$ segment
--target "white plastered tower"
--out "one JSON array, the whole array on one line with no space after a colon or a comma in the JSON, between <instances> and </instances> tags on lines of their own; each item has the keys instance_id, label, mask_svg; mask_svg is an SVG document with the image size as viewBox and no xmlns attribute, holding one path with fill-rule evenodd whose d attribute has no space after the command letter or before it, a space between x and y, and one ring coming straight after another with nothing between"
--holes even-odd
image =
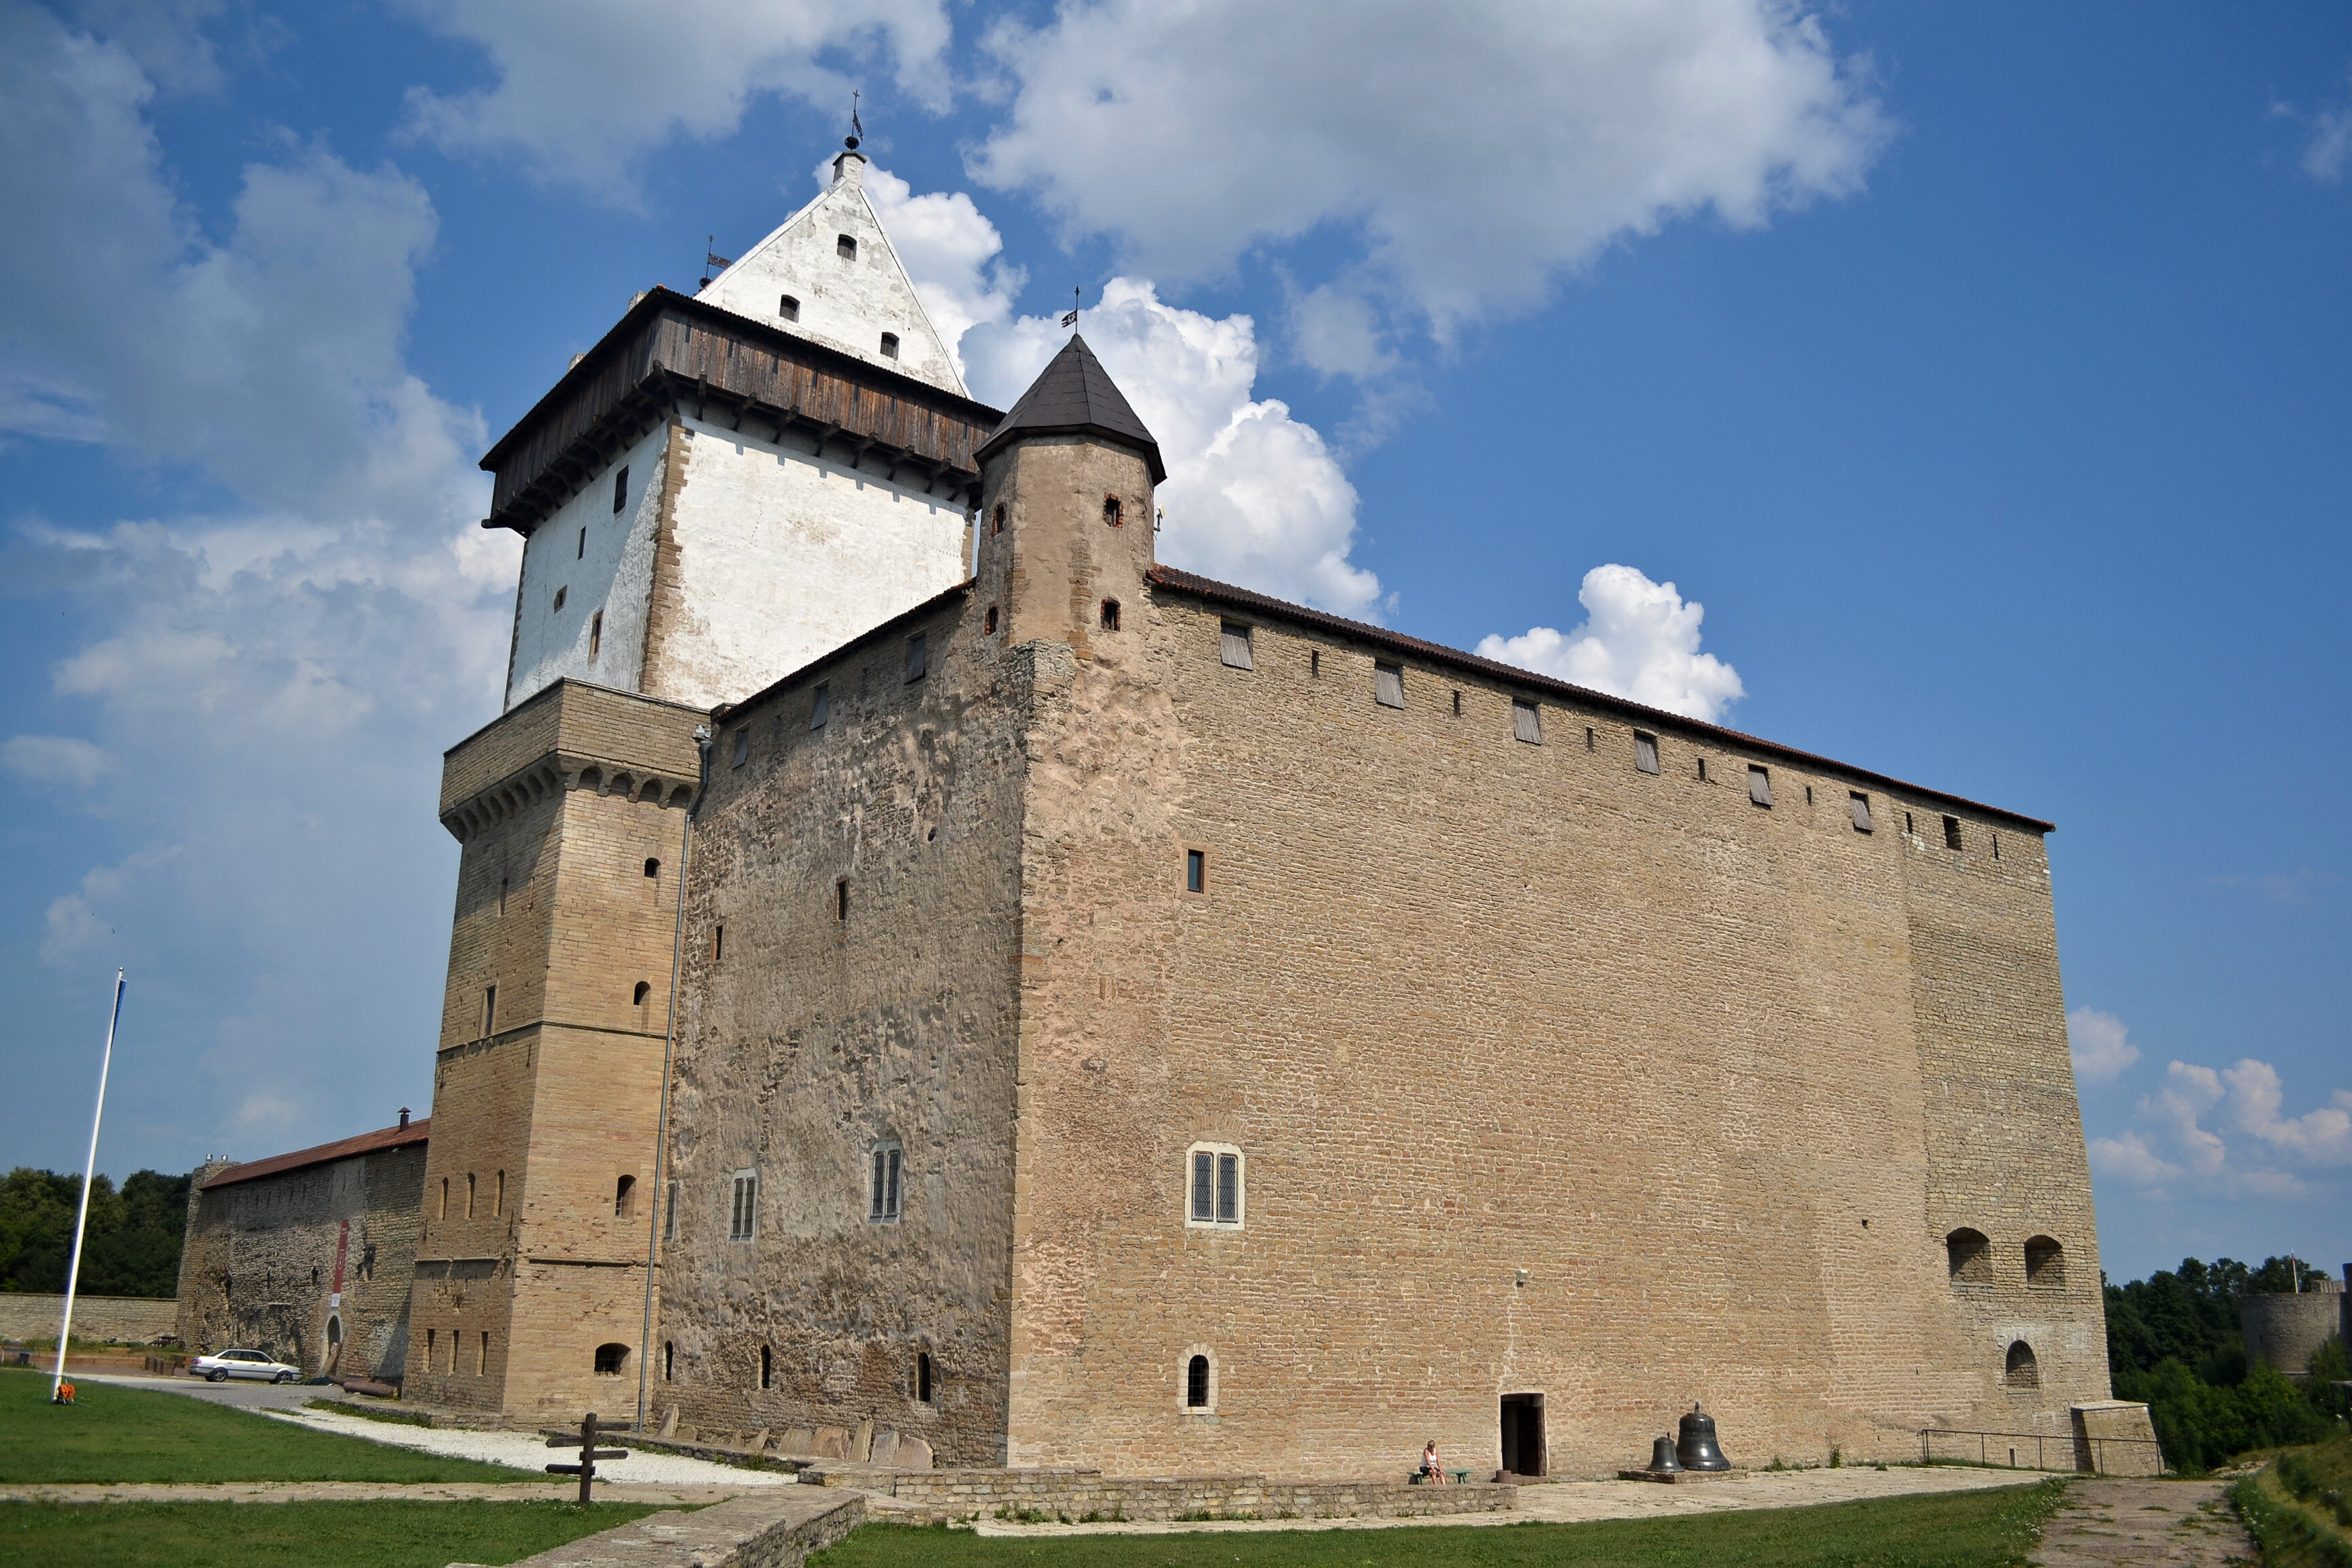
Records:
<instances>
[{"instance_id":1,"label":"white plastered tower","mask_svg":"<svg viewBox=\"0 0 2352 1568\"><path fill-rule=\"evenodd\" d=\"M651 290L483 462L500 475L500 498L488 523L525 534L505 704L509 710L564 677L701 708L736 700L967 577L972 448L992 428L997 414L971 401L949 347L937 332L864 189L865 156L852 147L835 157L831 186L691 297Z\"/></svg>"}]
</instances>

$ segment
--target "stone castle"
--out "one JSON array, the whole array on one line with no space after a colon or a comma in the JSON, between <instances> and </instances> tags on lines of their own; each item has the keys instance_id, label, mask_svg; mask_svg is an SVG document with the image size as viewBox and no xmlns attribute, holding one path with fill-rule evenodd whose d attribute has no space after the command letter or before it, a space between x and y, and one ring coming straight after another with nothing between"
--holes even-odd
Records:
<instances>
[{"instance_id":1,"label":"stone castle","mask_svg":"<svg viewBox=\"0 0 2352 1568\"><path fill-rule=\"evenodd\" d=\"M2091 1191L2066 1039L2042 822L1189 574L1154 558L1158 445L1077 336L1006 414L971 400L864 195L854 146L825 193L694 296L649 291L490 452L492 516L525 538L504 713L447 752L439 816L462 847L429 1140L416 1172L334 1182L336 1145L290 1157L315 1194L236 1229L232 1166L198 1194L182 1319L229 1335L240 1281L262 1279L310 1344L425 1401L529 1425L644 1408L709 1428L891 1430L945 1465L1339 1476L1402 1468L1430 1435L1465 1464L1530 1475L1638 1464L1675 1411L1704 1400L1736 1458L1916 1458L1923 1427L2063 1435L2110 1394ZM407 1292L361 1324L299 1259L354 1222L408 1263Z\"/></svg>"}]
</instances>

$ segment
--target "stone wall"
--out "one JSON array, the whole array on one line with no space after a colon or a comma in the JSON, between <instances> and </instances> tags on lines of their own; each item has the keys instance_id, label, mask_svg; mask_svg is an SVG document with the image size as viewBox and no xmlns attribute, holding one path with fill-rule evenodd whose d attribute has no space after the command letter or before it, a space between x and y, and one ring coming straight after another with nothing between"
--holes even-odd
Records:
<instances>
[{"instance_id":1,"label":"stone wall","mask_svg":"<svg viewBox=\"0 0 2352 1568\"><path fill-rule=\"evenodd\" d=\"M427 1144L417 1142L206 1188L214 1168L199 1171L191 1194L191 1220L180 1271L176 1331L189 1350L201 1352L227 1348L257 1349L313 1374L400 1378L408 1351L410 1284L420 1230Z\"/></svg>"},{"instance_id":2,"label":"stone wall","mask_svg":"<svg viewBox=\"0 0 2352 1568\"><path fill-rule=\"evenodd\" d=\"M854 1488L887 1496L906 1506L890 1510L892 1520L949 1524L979 1517L1042 1517L1064 1522L1223 1519L1286 1520L1432 1517L1492 1512L1517 1507L1517 1485L1477 1481L1457 1485L1418 1485L1405 1479L1289 1481L1252 1475L1113 1479L1095 1470L1059 1468L901 1471L812 1467L801 1471L802 1484Z\"/></svg>"},{"instance_id":3,"label":"stone wall","mask_svg":"<svg viewBox=\"0 0 2352 1568\"><path fill-rule=\"evenodd\" d=\"M667 1247L659 1398L700 1428L889 1427L920 1438L950 1463L1002 1462L1006 1382L1006 1250L1012 1202L1013 997L1018 925L1019 780L1027 763L1002 712L1025 706L1029 670L978 631L983 610L958 591L870 634L718 719L719 741L710 791L696 828L685 990L672 1121L678 1191L676 1241ZM899 1214L873 1215L874 1157L896 1149L901 1166ZM909 680L909 643L919 636L926 649L920 678ZM739 1179L752 1207L738 1210Z\"/></svg>"},{"instance_id":4,"label":"stone wall","mask_svg":"<svg viewBox=\"0 0 2352 1568\"><path fill-rule=\"evenodd\" d=\"M76 1295L72 1333L75 1340L145 1343L177 1331L178 1306L176 1300ZM0 1338L20 1341L40 1339L54 1342L60 1323L65 1299L60 1295L0 1292Z\"/></svg>"}]
</instances>

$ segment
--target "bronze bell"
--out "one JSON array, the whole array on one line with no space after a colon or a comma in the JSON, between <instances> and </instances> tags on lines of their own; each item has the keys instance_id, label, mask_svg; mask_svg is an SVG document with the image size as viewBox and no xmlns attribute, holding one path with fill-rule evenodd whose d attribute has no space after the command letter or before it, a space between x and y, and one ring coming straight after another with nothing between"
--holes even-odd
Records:
<instances>
[{"instance_id":1,"label":"bronze bell","mask_svg":"<svg viewBox=\"0 0 2352 1568\"><path fill-rule=\"evenodd\" d=\"M1648 1467L1651 1471L1660 1473L1680 1473L1683 1468L1678 1461L1675 1438L1662 1436L1654 1439L1653 1458Z\"/></svg>"},{"instance_id":2,"label":"bronze bell","mask_svg":"<svg viewBox=\"0 0 2352 1568\"><path fill-rule=\"evenodd\" d=\"M1695 1404L1692 1411L1680 1418L1677 1449L1682 1468L1692 1471L1720 1472L1732 1468L1717 1445L1715 1421Z\"/></svg>"}]
</instances>

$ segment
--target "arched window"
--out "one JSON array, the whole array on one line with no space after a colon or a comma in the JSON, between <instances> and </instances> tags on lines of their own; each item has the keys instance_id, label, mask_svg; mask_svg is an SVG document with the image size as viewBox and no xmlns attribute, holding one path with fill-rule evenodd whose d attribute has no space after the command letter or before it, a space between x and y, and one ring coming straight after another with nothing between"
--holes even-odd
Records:
<instances>
[{"instance_id":1,"label":"arched window","mask_svg":"<svg viewBox=\"0 0 2352 1568\"><path fill-rule=\"evenodd\" d=\"M617 1377L623 1374L629 1353L629 1346L616 1342L606 1342L596 1347L593 1358L593 1371L597 1375Z\"/></svg>"},{"instance_id":2,"label":"arched window","mask_svg":"<svg viewBox=\"0 0 2352 1568\"><path fill-rule=\"evenodd\" d=\"M788 321L797 321L800 311L800 302L797 298L789 294L783 294L780 300L779 314L782 319Z\"/></svg>"},{"instance_id":3,"label":"arched window","mask_svg":"<svg viewBox=\"0 0 2352 1568\"><path fill-rule=\"evenodd\" d=\"M2038 1366L2035 1355L2030 1345L2021 1340L2011 1343L2006 1355L2005 1382L2009 1387L2031 1389L2039 1387Z\"/></svg>"},{"instance_id":4,"label":"arched window","mask_svg":"<svg viewBox=\"0 0 2352 1568\"><path fill-rule=\"evenodd\" d=\"M2026 1241L2023 1247L2026 1277L2028 1287L2060 1288L2065 1284L2063 1246L2048 1236L2034 1236Z\"/></svg>"},{"instance_id":5,"label":"arched window","mask_svg":"<svg viewBox=\"0 0 2352 1568\"><path fill-rule=\"evenodd\" d=\"M1099 618L1101 629L1108 631L1118 631L1120 626L1120 605L1116 599L1106 599L1101 603Z\"/></svg>"},{"instance_id":6,"label":"arched window","mask_svg":"<svg viewBox=\"0 0 2352 1568\"><path fill-rule=\"evenodd\" d=\"M626 1217L633 1213L636 1178L632 1174L620 1174L616 1182L614 1211L615 1217Z\"/></svg>"},{"instance_id":7,"label":"arched window","mask_svg":"<svg viewBox=\"0 0 2352 1568\"><path fill-rule=\"evenodd\" d=\"M650 982L641 981L635 984L633 993L633 1005L643 1006L648 999L651 990Z\"/></svg>"},{"instance_id":8,"label":"arched window","mask_svg":"<svg viewBox=\"0 0 2352 1568\"><path fill-rule=\"evenodd\" d=\"M897 333L885 332L880 335L880 353L885 357L894 359L899 358L899 339Z\"/></svg>"},{"instance_id":9,"label":"arched window","mask_svg":"<svg viewBox=\"0 0 2352 1568\"><path fill-rule=\"evenodd\" d=\"M339 1316L331 1315L327 1326L327 1343L331 1352L340 1347L342 1342L342 1325Z\"/></svg>"},{"instance_id":10,"label":"arched window","mask_svg":"<svg viewBox=\"0 0 2352 1568\"><path fill-rule=\"evenodd\" d=\"M656 858L648 858L644 862L643 870L644 876L648 879L658 879L662 862Z\"/></svg>"},{"instance_id":11,"label":"arched window","mask_svg":"<svg viewBox=\"0 0 2352 1568\"><path fill-rule=\"evenodd\" d=\"M855 259L857 253L857 242L855 237L845 234L837 235L836 245L836 253L839 258L845 259Z\"/></svg>"},{"instance_id":12,"label":"arched window","mask_svg":"<svg viewBox=\"0 0 2352 1568\"><path fill-rule=\"evenodd\" d=\"M928 1404L933 1400L933 1363L927 1351L919 1351L915 1358L914 1375L914 1394L918 1402Z\"/></svg>"},{"instance_id":13,"label":"arched window","mask_svg":"<svg viewBox=\"0 0 2352 1568\"><path fill-rule=\"evenodd\" d=\"M1948 1234L1946 1240L1949 1277L1953 1282L1967 1284L1990 1284L1992 1279L1990 1250L1988 1238L1981 1233L1971 1228L1962 1227Z\"/></svg>"},{"instance_id":14,"label":"arched window","mask_svg":"<svg viewBox=\"0 0 2352 1568\"><path fill-rule=\"evenodd\" d=\"M773 1371L772 1348L762 1344L760 1352L760 1388L766 1390L772 1388Z\"/></svg>"},{"instance_id":15,"label":"arched window","mask_svg":"<svg viewBox=\"0 0 2352 1568\"><path fill-rule=\"evenodd\" d=\"M674 1374L675 1348L674 1342L665 1341L662 1349L663 1381L672 1381Z\"/></svg>"},{"instance_id":16,"label":"arched window","mask_svg":"<svg viewBox=\"0 0 2352 1568\"><path fill-rule=\"evenodd\" d=\"M1196 1352L1187 1359L1185 1375L1184 1402L1187 1410L1206 1410L1212 1408L1213 1394L1212 1363L1208 1354Z\"/></svg>"}]
</instances>

